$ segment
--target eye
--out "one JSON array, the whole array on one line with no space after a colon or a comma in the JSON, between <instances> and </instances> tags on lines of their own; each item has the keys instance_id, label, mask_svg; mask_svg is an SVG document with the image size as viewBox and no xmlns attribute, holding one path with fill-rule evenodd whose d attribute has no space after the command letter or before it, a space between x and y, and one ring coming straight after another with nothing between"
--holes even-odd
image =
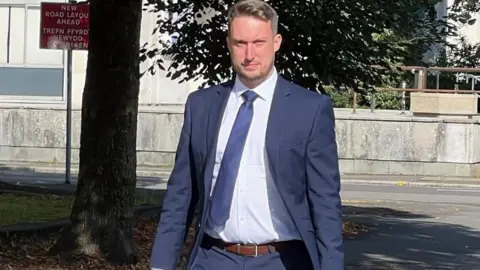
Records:
<instances>
[{"instance_id":1,"label":"eye","mask_svg":"<svg viewBox=\"0 0 480 270\"><path fill-rule=\"evenodd\" d=\"M237 41L233 44L238 47L242 47L246 45L246 42L241 41Z\"/></svg>"}]
</instances>

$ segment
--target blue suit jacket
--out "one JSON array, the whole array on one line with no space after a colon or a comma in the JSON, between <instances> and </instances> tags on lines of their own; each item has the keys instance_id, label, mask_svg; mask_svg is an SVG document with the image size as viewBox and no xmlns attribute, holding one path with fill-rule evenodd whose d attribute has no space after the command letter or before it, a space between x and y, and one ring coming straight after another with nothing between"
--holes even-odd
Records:
<instances>
[{"instance_id":1,"label":"blue suit jacket","mask_svg":"<svg viewBox=\"0 0 480 270\"><path fill-rule=\"evenodd\" d=\"M315 270L344 270L344 264L339 173L334 114L332 103L328 97L308 90L290 82L279 76L273 98L267 127L266 142L266 149L273 178L292 218L306 245ZM176 156L175 165L169 180L151 258L151 267L169 270L173 270L182 252L188 228L193 225L195 229L195 236L188 263L187 270L192 265L203 235L208 209L208 196L210 188L216 151L217 135L233 81L227 83L196 91L190 94L186 101L183 127L181 133ZM193 219L195 211L199 218Z\"/></svg>"}]
</instances>

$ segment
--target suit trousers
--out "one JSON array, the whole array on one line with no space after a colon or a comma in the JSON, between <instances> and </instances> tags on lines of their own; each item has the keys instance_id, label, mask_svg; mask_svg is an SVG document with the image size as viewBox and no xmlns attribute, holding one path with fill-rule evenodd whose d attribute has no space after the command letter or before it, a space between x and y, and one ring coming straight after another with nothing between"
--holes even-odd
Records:
<instances>
[{"instance_id":1,"label":"suit trousers","mask_svg":"<svg viewBox=\"0 0 480 270\"><path fill-rule=\"evenodd\" d=\"M255 257L250 257L238 255L227 251L215 246L209 246L201 245L199 249L193 265L190 270L314 270L306 248L298 248L298 247L282 249L281 251L269 253Z\"/></svg>"}]
</instances>

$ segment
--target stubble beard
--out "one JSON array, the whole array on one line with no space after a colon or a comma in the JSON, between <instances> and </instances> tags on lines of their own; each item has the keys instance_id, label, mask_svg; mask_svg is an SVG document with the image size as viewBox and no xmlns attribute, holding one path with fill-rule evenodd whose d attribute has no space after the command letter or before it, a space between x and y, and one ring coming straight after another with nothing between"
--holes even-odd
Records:
<instances>
[{"instance_id":1,"label":"stubble beard","mask_svg":"<svg viewBox=\"0 0 480 270\"><path fill-rule=\"evenodd\" d=\"M247 87L254 88L259 85L267 79L271 73L273 68L273 61L269 66L268 70L264 71L260 71L258 74L254 75L253 76L245 72L239 67L235 65L234 64L233 68L239 78Z\"/></svg>"}]
</instances>

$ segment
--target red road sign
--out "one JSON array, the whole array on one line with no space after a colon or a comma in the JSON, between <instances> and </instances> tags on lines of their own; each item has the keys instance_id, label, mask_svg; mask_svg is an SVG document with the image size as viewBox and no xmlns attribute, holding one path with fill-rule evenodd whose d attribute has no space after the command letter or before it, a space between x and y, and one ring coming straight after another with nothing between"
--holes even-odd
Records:
<instances>
[{"instance_id":1,"label":"red road sign","mask_svg":"<svg viewBox=\"0 0 480 270\"><path fill-rule=\"evenodd\" d=\"M40 48L47 49L60 49L83 50L88 50L89 32L89 5L84 3L80 4L60 3L42 2L41 5L40 42Z\"/></svg>"}]
</instances>

